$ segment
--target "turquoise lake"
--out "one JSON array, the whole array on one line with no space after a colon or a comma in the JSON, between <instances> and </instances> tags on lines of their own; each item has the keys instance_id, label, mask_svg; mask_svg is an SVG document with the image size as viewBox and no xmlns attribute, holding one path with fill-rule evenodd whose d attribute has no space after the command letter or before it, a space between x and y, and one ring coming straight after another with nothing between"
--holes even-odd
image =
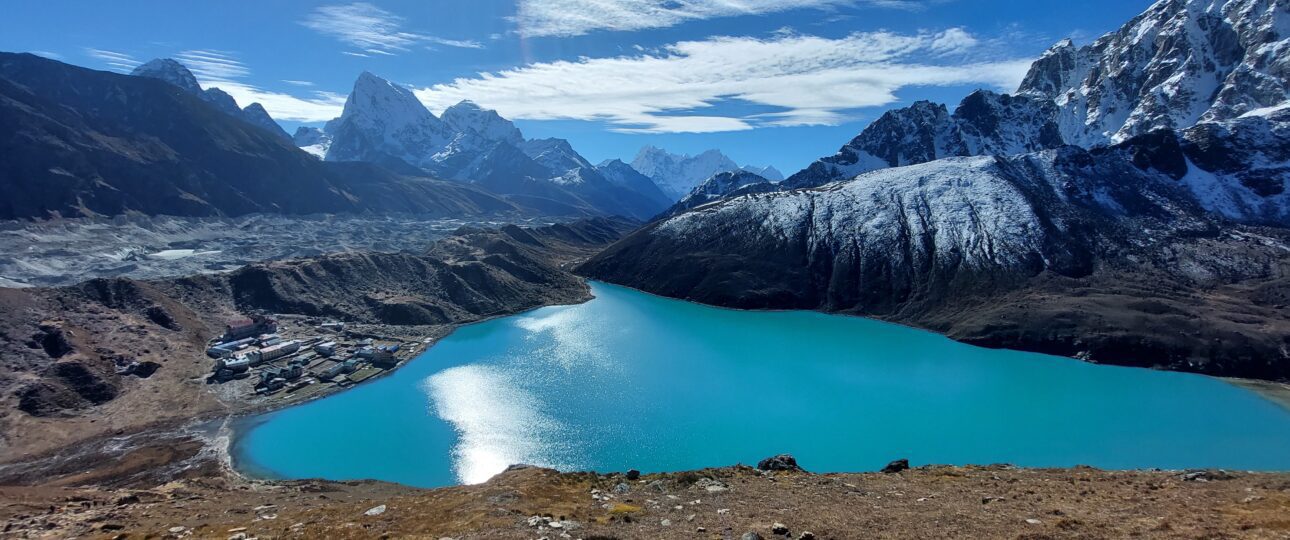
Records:
<instances>
[{"instance_id":1,"label":"turquoise lake","mask_svg":"<svg viewBox=\"0 0 1290 540\"><path fill-rule=\"evenodd\" d=\"M656 297L609 284L591 283L596 299L582 305L551 307L461 328L391 375L318 401L250 419L232 444L237 467L252 474L279 478L378 479L425 487L480 482L516 462L570 470L622 471L633 468L648 472L750 463L777 453L791 453L811 471L874 471L895 458L909 458L914 465L1011 463L1024 466L1090 465L1109 469L1218 467L1251 470L1290 470L1290 411L1246 390L1204 376L1095 365L1065 358L968 346L928 332L865 319L804 312L746 312L720 309Z\"/></svg>"}]
</instances>

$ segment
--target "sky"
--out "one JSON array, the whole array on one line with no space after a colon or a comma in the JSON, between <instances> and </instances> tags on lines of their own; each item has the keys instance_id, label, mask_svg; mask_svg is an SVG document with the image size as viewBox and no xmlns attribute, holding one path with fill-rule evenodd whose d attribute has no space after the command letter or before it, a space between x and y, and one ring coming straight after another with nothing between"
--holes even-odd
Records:
<instances>
[{"instance_id":1,"label":"sky","mask_svg":"<svg viewBox=\"0 0 1290 540\"><path fill-rule=\"evenodd\" d=\"M258 101L290 131L338 117L356 76L365 70L410 88L435 113L465 98L514 120L528 138L565 137L592 162L615 158L630 161L644 144L691 155L716 147L742 164L772 165L789 174L835 151L885 111L925 99L953 106L974 88L1012 92L1031 61L1059 39L1070 38L1080 45L1118 27L1151 4L1145 0L1088 0L1077 4L1048 0L412 0L331 3L284 0L258 2L138 0L107 2L49 0L7 3L0 25L0 51L33 53L89 68L125 72L152 58L173 57L188 65L204 87L219 86L245 105Z\"/></svg>"}]
</instances>

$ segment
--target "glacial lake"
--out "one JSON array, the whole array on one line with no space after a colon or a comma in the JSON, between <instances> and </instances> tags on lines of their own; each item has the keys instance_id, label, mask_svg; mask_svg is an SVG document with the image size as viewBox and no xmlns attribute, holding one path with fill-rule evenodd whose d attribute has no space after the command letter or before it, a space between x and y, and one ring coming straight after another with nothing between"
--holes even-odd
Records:
<instances>
[{"instance_id":1,"label":"glacial lake","mask_svg":"<svg viewBox=\"0 0 1290 540\"><path fill-rule=\"evenodd\" d=\"M247 420L231 449L238 468L253 475L276 478L377 479L427 487L479 482L517 462L566 470L659 471L754 463L773 454L792 453L808 471L874 471L895 458L910 458L912 465L1010 463L1025 466L1071 466L1082 464L1111 469L1216 467L1245 470L1290 470L1290 411L1249 391L1212 378L1187 374L1095 365L1065 358L968 346L928 332L865 319L805 312L741 312L666 299L603 283L591 283L596 299L581 305L544 308L459 329L395 373L324 399Z\"/></svg>"}]
</instances>

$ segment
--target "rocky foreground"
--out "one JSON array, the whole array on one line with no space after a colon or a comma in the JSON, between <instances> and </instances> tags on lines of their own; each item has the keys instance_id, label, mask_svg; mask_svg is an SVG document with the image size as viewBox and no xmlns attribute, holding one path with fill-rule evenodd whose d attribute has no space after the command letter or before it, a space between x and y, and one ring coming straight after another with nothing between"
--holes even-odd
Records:
<instances>
[{"instance_id":1,"label":"rocky foreground","mask_svg":"<svg viewBox=\"0 0 1290 540\"><path fill-rule=\"evenodd\" d=\"M743 466L651 475L576 473L517 467L479 485L422 490L375 482L255 482L216 473L145 488L0 487L0 517L6 521L4 536L18 538L404 538L502 539L565 538L595 539L676 538L721 539L976 538L1290 538L1290 475L1197 471L1109 472L1086 468L1056 470L1020 469L1002 465L983 467L928 466L905 470L897 463L885 473L813 474L796 470L764 470Z\"/></svg>"}]
</instances>

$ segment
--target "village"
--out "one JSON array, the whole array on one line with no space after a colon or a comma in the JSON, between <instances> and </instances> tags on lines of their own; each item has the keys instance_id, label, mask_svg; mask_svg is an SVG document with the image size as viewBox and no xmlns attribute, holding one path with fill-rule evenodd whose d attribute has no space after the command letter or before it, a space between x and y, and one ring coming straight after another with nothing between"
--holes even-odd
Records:
<instances>
[{"instance_id":1,"label":"village","mask_svg":"<svg viewBox=\"0 0 1290 540\"><path fill-rule=\"evenodd\" d=\"M275 318L264 314L227 320L223 334L209 341L206 354L216 361L206 382L228 387L236 397L255 401L272 399L300 401L365 381L396 367L421 351L425 343L371 336L350 330L344 322L302 319L283 324Z\"/></svg>"}]
</instances>

